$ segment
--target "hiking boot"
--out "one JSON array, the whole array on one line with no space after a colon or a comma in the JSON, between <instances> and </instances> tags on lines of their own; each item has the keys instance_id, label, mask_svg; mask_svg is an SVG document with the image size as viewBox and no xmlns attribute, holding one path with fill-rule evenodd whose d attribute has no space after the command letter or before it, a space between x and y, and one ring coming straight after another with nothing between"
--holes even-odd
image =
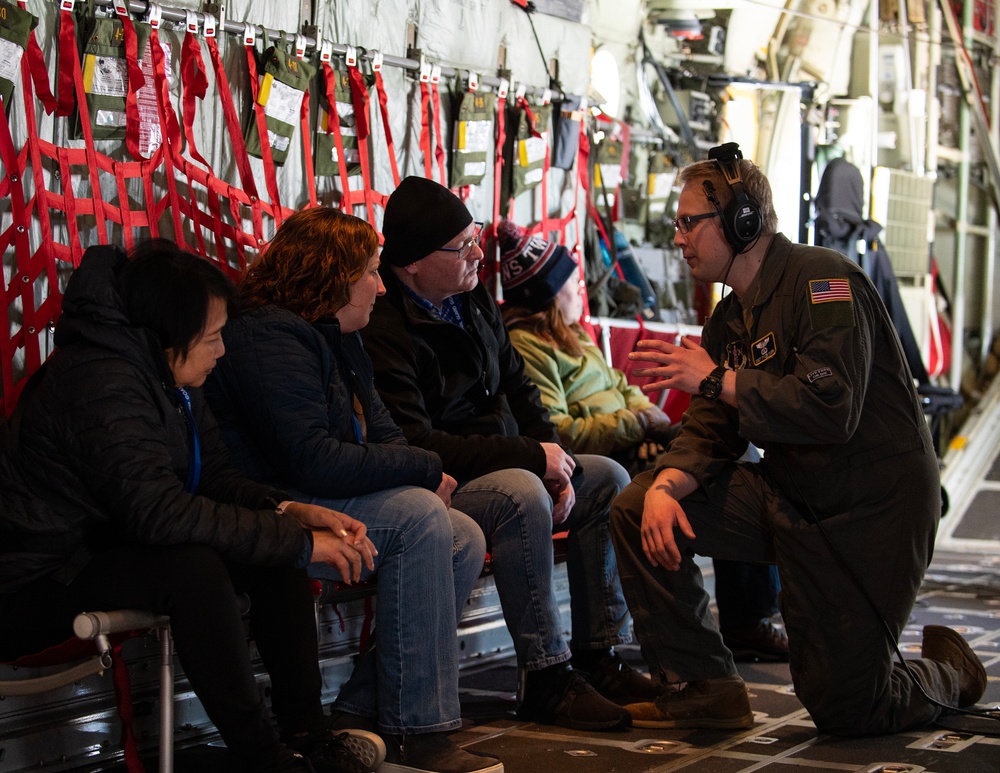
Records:
<instances>
[{"instance_id":1,"label":"hiking boot","mask_svg":"<svg viewBox=\"0 0 1000 773\"><path fill-rule=\"evenodd\" d=\"M753 725L754 718L745 684L739 676L730 676L672 685L653 702L636 703L626 707L632 716L633 725L645 728L745 729Z\"/></svg>"},{"instance_id":2,"label":"hiking boot","mask_svg":"<svg viewBox=\"0 0 1000 773\"><path fill-rule=\"evenodd\" d=\"M288 745L292 750L300 753L309 761L316 773L374 773L386 757L386 746L377 734L363 730L351 729L340 731L323 731L288 740Z\"/></svg>"},{"instance_id":3,"label":"hiking boot","mask_svg":"<svg viewBox=\"0 0 1000 773\"><path fill-rule=\"evenodd\" d=\"M628 711L600 695L582 675L571 668L560 669L546 685L534 684L528 678L524 695L516 711L517 719L544 724L552 724L573 729L588 730L615 730L627 727L632 723Z\"/></svg>"},{"instance_id":4,"label":"hiking boot","mask_svg":"<svg viewBox=\"0 0 1000 773\"><path fill-rule=\"evenodd\" d=\"M572 661L574 670L582 675L600 695L621 706L655 700L662 693L663 688L656 684L649 676L638 671L626 663L616 651L604 652L587 666L576 664L583 659L575 655Z\"/></svg>"},{"instance_id":5,"label":"hiking boot","mask_svg":"<svg viewBox=\"0 0 1000 773\"><path fill-rule=\"evenodd\" d=\"M732 653L735 661L742 662L752 661L775 662L787 662L789 657L787 634L783 627L776 626L769 618L763 618L754 625L743 628L727 630L722 633L723 641Z\"/></svg>"},{"instance_id":6,"label":"hiking boot","mask_svg":"<svg viewBox=\"0 0 1000 773\"><path fill-rule=\"evenodd\" d=\"M987 684L987 673L982 663L962 636L952 629L944 626L926 625L923 629L921 657L951 666L958 674L959 686L958 707L965 707L977 703L984 694Z\"/></svg>"},{"instance_id":7,"label":"hiking boot","mask_svg":"<svg viewBox=\"0 0 1000 773\"><path fill-rule=\"evenodd\" d=\"M386 761L379 767L378 773L504 773L504 766L500 761L493 757L463 750L454 743L444 731L426 734L404 736L385 736L387 751Z\"/></svg>"}]
</instances>

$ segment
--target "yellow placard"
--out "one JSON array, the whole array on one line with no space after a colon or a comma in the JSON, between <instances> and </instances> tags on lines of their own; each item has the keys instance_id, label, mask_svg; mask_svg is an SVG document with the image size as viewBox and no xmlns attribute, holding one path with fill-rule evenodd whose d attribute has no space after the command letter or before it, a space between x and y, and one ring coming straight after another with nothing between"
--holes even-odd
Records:
<instances>
[{"instance_id":1,"label":"yellow placard","mask_svg":"<svg viewBox=\"0 0 1000 773\"><path fill-rule=\"evenodd\" d=\"M268 100L269 94L273 80L273 75L270 73L265 73L261 86L259 90L257 102L262 106L265 106Z\"/></svg>"}]
</instances>

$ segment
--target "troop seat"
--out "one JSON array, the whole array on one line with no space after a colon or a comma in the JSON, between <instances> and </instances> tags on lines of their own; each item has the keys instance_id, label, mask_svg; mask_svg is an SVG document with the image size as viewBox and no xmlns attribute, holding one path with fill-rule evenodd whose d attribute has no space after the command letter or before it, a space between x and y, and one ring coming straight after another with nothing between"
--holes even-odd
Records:
<instances>
[{"instance_id":1,"label":"troop seat","mask_svg":"<svg viewBox=\"0 0 1000 773\"><path fill-rule=\"evenodd\" d=\"M74 637L41 652L23 656L4 665L15 671L22 668L43 669L47 673L23 678L0 679L0 697L27 696L49 692L75 683L90 676L112 670L117 701L117 709L123 730L121 744L129 773L143 772L132 727L133 711L128 670L121 656L121 644L128 639L151 634L156 634L160 645L160 706L159 769L161 773L173 773L173 703L174 691L172 642L169 627L169 617L136 610L115 610L80 613L73 622Z\"/></svg>"}]
</instances>

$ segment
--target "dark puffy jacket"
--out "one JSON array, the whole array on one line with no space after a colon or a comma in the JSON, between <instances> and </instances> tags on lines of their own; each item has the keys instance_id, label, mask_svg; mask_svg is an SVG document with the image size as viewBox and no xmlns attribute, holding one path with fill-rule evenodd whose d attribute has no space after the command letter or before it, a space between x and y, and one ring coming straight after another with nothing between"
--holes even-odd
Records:
<instances>
[{"instance_id":1,"label":"dark puffy jacket","mask_svg":"<svg viewBox=\"0 0 1000 773\"><path fill-rule=\"evenodd\" d=\"M18 573L22 568L33 577L47 574L68 583L96 550L118 544L166 545L196 543L212 547L228 560L249 564L292 565L308 548L307 534L295 521L275 515L270 498L285 498L282 492L248 481L231 466L214 421L198 388L190 390L201 445L202 467L200 483L194 495L185 492L189 448L187 420L174 392L172 375L156 339L148 330L129 327L118 292L118 275L126 259L122 251L111 247L90 248L69 282L56 332L57 348L24 408L19 441L19 460L29 487L49 506L46 510L32 509L27 520L14 508L5 508L0 517L5 534L25 535L24 548L4 540L0 590L9 591L24 583ZM40 561L26 537L43 532L59 547Z\"/></svg>"},{"instance_id":2,"label":"dark puffy jacket","mask_svg":"<svg viewBox=\"0 0 1000 773\"><path fill-rule=\"evenodd\" d=\"M504 468L523 468L543 476L546 462L541 442L561 442L535 387L525 375L521 357L512 346L495 301L481 285L460 297L467 329L434 318L404 291L390 267L381 271L388 292L376 301L369 324L361 333L374 365L376 386L390 413L411 443L438 453L446 471L462 482Z\"/></svg>"},{"instance_id":3,"label":"dark puffy jacket","mask_svg":"<svg viewBox=\"0 0 1000 773\"><path fill-rule=\"evenodd\" d=\"M227 352L211 375L205 390L236 466L253 479L289 487L315 497L343 498L407 485L436 490L443 476L439 456L408 444L373 388L371 363L356 332L342 336L336 319L312 325L291 311L267 305L230 320L223 332ZM366 425L366 443L359 443L354 430L354 395L358 395Z\"/></svg>"}]
</instances>

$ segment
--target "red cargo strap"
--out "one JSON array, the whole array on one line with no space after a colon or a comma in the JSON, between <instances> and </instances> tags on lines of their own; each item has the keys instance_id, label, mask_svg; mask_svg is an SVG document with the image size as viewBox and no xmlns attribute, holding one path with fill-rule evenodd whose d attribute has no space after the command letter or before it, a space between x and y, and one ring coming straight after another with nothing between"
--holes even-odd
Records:
<instances>
[{"instance_id":1,"label":"red cargo strap","mask_svg":"<svg viewBox=\"0 0 1000 773\"><path fill-rule=\"evenodd\" d=\"M144 768L140 760L136 738L133 727L134 710L132 700L130 680L127 667L122 656L122 644L117 644L112 647L112 664L113 682L122 729L120 741L120 746L123 750L126 764L129 773L144 773Z\"/></svg>"},{"instance_id":2,"label":"red cargo strap","mask_svg":"<svg viewBox=\"0 0 1000 773\"><path fill-rule=\"evenodd\" d=\"M84 145L91 186L93 213L95 217L99 244L108 245L107 222L109 218L100 187L98 155L95 148L90 116L85 92L79 55L74 55L71 59L71 67L74 87L82 132L84 136ZM72 181L67 154L60 155L60 170L65 199L65 204L69 233L69 244L73 264L78 266L83 252L83 248L76 219L76 206L77 200L72 189Z\"/></svg>"},{"instance_id":3,"label":"red cargo strap","mask_svg":"<svg viewBox=\"0 0 1000 773\"><path fill-rule=\"evenodd\" d=\"M158 27L153 25L148 43L151 53L157 109L162 137L162 143L158 149L162 154L174 232L174 240L182 250L190 250L189 246L185 242L176 176L173 171L179 160L183 164L180 158L181 135L179 125L170 100L169 86L165 72L165 57L158 38ZM158 217L155 200L152 196L147 196L147 210L151 232L155 236ZM192 200L192 209L196 236L198 240L201 254L205 254L196 208ZM127 196L120 195L119 201L127 202ZM159 154L154 152L152 161L156 160ZM131 247L129 234L127 238L127 246ZM124 185L119 188L124 194Z\"/></svg>"},{"instance_id":4,"label":"red cargo strap","mask_svg":"<svg viewBox=\"0 0 1000 773\"><path fill-rule=\"evenodd\" d=\"M272 211L276 228L280 226L283 219L279 193L277 185L273 156L271 149L264 108L258 101L259 89L258 74L255 56L255 38L251 43L249 38L245 37L244 41L249 73L252 100L262 157L265 179L272 205Z\"/></svg>"},{"instance_id":5,"label":"red cargo strap","mask_svg":"<svg viewBox=\"0 0 1000 773\"><path fill-rule=\"evenodd\" d=\"M182 118L184 135L190 155L207 169L211 169L211 165L198 151L193 130L193 123L196 110L196 100L203 100L207 93L208 83L205 65L202 57L200 44L195 32L189 28L183 40L181 51L180 70L183 89L182 94Z\"/></svg>"},{"instance_id":6,"label":"red cargo strap","mask_svg":"<svg viewBox=\"0 0 1000 773\"><path fill-rule=\"evenodd\" d=\"M423 155L424 167L424 176L428 179L433 179L432 152L430 132L430 92L429 87L430 65L422 64L420 74L421 110L421 128L419 144Z\"/></svg>"},{"instance_id":7,"label":"red cargo strap","mask_svg":"<svg viewBox=\"0 0 1000 773\"><path fill-rule=\"evenodd\" d=\"M381 72L382 66L382 58L378 51L370 53L372 57L372 67L375 79L375 84L379 102L383 128L386 140L387 149L393 180L394 187L398 187L401 179L395 154L395 148L392 136L388 112L388 100Z\"/></svg>"},{"instance_id":8,"label":"red cargo strap","mask_svg":"<svg viewBox=\"0 0 1000 773\"><path fill-rule=\"evenodd\" d=\"M136 97L136 92L146 83L138 59L137 38L129 12L128 3L123 0L114 0L114 7L117 15L123 26L128 81L125 100L126 126L126 146L134 161L141 161L143 157L140 152L139 138L140 120ZM149 45L153 45L151 39Z\"/></svg>"},{"instance_id":9,"label":"red cargo strap","mask_svg":"<svg viewBox=\"0 0 1000 773\"><path fill-rule=\"evenodd\" d=\"M302 136L302 142L307 189L309 197L309 207L317 206L317 195L314 162L311 144L311 135L309 109L309 90L306 88L300 107L300 129Z\"/></svg>"},{"instance_id":10,"label":"red cargo strap","mask_svg":"<svg viewBox=\"0 0 1000 773\"><path fill-rule=\"evenodd\" d=\"M440 74L440 69L439 65L433 65L431 73L430 86L433 105L435 128L435 142L434 155L437 163L441 185L447 187L448 183L446 169L446 157L443 145L443 136L441 120L442 109L439 86Z\"/></svg>"},{"instance_id":11,"label":"red cargo strap","mask_svg":"<svg viewBox=\"0 0 1000 773\"><path fill-rule=\"evenodd\" d=\"M68 63L70 59L77 57L78 53L72 9L74 5L74 0L64 0L60 5L60 25L58 43L57 93L58 101L49 86L47 66L33 30L29 34L27 57L31 76L38 98L45 108L46 113L61 116L67 116L72 112L74 95L72 70ZM22 10L26 10L26 0L18 0L18 5Z\"/></svg>"},{"instance_id":12,"label":"red cargo strap","mask_svg":"<svg viewBox=\"0 0 1000 773\"><path fill-rule=\"evenodd\" d=\"M328 62L324 61L322 65L325 78L325 86L328 109L327 114L327 133L333 135L334 143L338 158L338 173L341 180L342 190L341 208L346 212L351 213L352 209L352 195L344 150L343 139L336 99L336 72Z\"/></svg>"},{"instance_id":13,"label":"red cargo strap","mask_svg":"<svg viewBox=\"0 0 1000 773\"><path fill-rule=\"evenodd\" d=\"M236 112L228 79L218 48L216 37L206 37L206 43L212 60L216 84L216 91L219 96L230 141L243 190L247 196L252 218L254 241L258 247L264 244L263 234L262 207L244 138L240 128L240 122ZM239 205L236 189L229 187L228 196L234 221L239 225L240 219ZM234 238L239 258L244 261L243 245L239 238Z\"/></svg>"},{"instance_id":14,"label":"red cargo strap","mask_svg":"<svg viewBox=\"0 0 1000 773\"><path fill-rule=\"evenodd\" d=\"M490 271L497 272L499 264L499 246L497 236L497 229L500 219L501 201L501 186L504 162L503 151L506 139L505 120L507 93L509 86L507 79L501 78L497 89L496 114L496 134L494 168L494 182L492 220L488 229L487 240L487 245L492 245L492 261L488 261L487 267Z\"/></svg>"},{"instance_id":15,"label":"red cargo strap","mask_svg":"<svg viewBox=\"0 0 1000 773\"><path fill-rule=\"evenodd\" d=\"M384 200L376 195L373 188L369 154L368 139L370 135L369 109L370 98L364 78L357 65L357 55L353 47L349 47L347 63L354 114L359 156L363 183L362 199L366 209L368 222L374 227L376 223L374 208L377 196L379 205L384 205Z\"/></svg>"}]
</instances>

